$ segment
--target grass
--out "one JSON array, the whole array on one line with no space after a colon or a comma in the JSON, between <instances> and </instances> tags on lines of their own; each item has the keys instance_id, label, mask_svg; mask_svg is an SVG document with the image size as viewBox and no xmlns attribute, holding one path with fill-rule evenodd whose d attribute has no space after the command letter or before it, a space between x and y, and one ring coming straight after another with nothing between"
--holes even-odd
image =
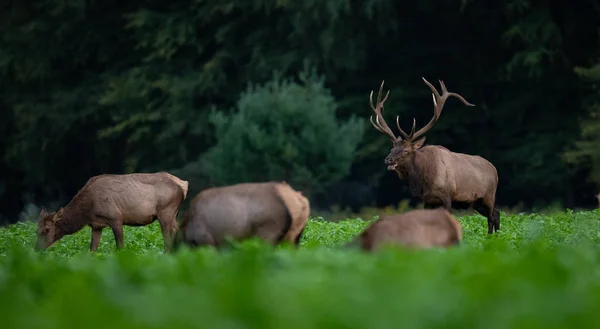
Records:
<instances>
[{"instance_id":1,"label":"grass","mask_svg":"<svg viewBox=\"0 0 600 329\"><path fill-rule=\"evenodd\" d=\"M162 239L158 225L125 228L125 250L116 252L111 231L106 229L97 254L88 253L91 232L87 229L64 238L46 252L36 253L32 249L35 239L35 223L19 223L0 230L0 317L3 328L207 328L215 329L270 328L525 328L600 328L600 210L576 212L567 211L545 215L531 214L503 215L501 231L488 237L486 220L480 215L460 216L464 237L463 243L459 248L412 251L389 248L373 255L339 248L370 223L359 218L333 223L314 218L308 223L299 251L286 246L271 248L255 240L238 245L237 249L221 252L208 248L168 255L162 254Z\"/></svg>"}]
</instances>

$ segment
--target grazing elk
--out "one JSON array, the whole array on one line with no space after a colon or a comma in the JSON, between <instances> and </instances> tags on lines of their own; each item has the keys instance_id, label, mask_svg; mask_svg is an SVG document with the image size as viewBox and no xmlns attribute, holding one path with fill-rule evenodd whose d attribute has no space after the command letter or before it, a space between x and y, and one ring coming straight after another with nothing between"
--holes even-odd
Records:
<instances>
[{"instance_id":1,"label":"grazing elk","mask_svg":"<svg viewBox=\"0 0 600 329\"><path fill-rule=\"evenodd\" d=\"M462 239L462 229L460 224L445 208L438 208L434 209L425 209L413 210L402 214L390 215L385 216L369 226L356 238L347 246L357 246L366 251L375 251L386 245L391 245L421 249L439 247L447 248L459 244Z\"/></svg>"},{"instance_id":2,"label":"grazing elk","mask_svg":"<svg viewBox=\"0 0 600 329\"><path fill-rule=\"evenodd\" d=\"M87 225L91 227L92 231L90 250L96 251L100 241L103 228L110 227L115 237L117 249L124 248L123 233L123 225L134 226L144 226L150 224L158 219L162 231L165 252L169 251L178 227L176 219L181 203L185 200L188 189L188 182L166 172L157 173L111 174L98 175L90 178L84 186L65 207L61 207L57 212L49 213L43 206L38 220L36 250L46 249L64 236L76 233Z\"/></svg>"},{"instance_id":3,"label":"grazing elk","mask_svg":"<svg viewBox=\"0 0 600 329\"><path fill-rule=\"evenodd\" d=\"M198 194L190 203L190 208L185 214L175 241L176 249L182 242L192 247L211 245L218 248L224 244L227 238L239 241L250 238L257 237L273 245L286 241L298 246L310 213L310 205L307 198L284 182L263 182L259 183L242 183L234 185L206 189Z\"/></svg>"},{"instance_id":4,"label":"grazing elk","mask_svg":"<svg viewBox=\"0 0 600 329\"><path fill-rule=\"evenodd\" d=\"M468 102L459 94L447 91L444 83L440 80L442 96L428 81L422 78L432 91L434 110L433 117L427 125L415 132L415 118L409 135L400 128L398 115L396 119L396 125L402 136L396 137L385 121L382 115L384 103L389 95L389 90L384 99L381 99L383 85L382 81L375 107L372 102L373 90L370 95L370 106L377 116L374 123L371 115L370 120L375 129L387 135L393 141L393 147L385 159L386 169L395 171L401 179L406 179L412 194L421 198L426 209L442 207L449 211L453 208L458 209L467 209L472 206L476 211L487 217L489 235L500 229L500 213L495 207L495 198L498 181L497 169L488 161L482 157L460 153L452 152L444 147L436 145L424 145L425 137L417 139L426 133L438 120L444 105L449 96L453 96L461 100L465 105L474 106Z\"/></svg>"}]
</instances>

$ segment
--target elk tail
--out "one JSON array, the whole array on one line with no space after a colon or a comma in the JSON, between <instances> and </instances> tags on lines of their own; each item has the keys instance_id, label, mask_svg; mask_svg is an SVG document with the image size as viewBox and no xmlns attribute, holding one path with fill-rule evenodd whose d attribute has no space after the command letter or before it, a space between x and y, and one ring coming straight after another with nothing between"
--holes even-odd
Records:
<instances>
[{"instance_id":1,"label":"elk tail","mask_svg":"<svg viewBox=\"0 0 600 329\"><path fill-rule=\"evenodd\" d=\"M279 244L286 235L290 229L292 225L292 217L288 206L278 187L274 185L275 193L283 205L286 213L285 216L285 222L282 230L280 234L276 240L277 244L278 242Z\"/></svg>"},{"instance_id":2,"label":"elk tail","mask_svg":"<svg viewBox=\"0 0 600 329\"><path fill-rule=\"evenodd\" d=\"M300 232L297 236L294 241L294 245L297 246L299 246L300 242L301 239L303 234L306 227L306 225Z\"/></svg>"},{"instance_id":3,"label":"elk tail","mask_svg":"<svg viewBox=\"0 0 600 329\"><path fill-rule=\"evenodd\" d=\"M183 194L183 198L184 200L186 199L189 188L189 182L185 180L183 180L178 177L167 172L164 172L169 178L181 188Z\"/></svg>"},{"instance_id":4,"label":"elk tail","mask_svg":"<svg viewBox=\"0 0 600 329\"><path fill-rule=\"evenodd\" d=\"M186 199L189 187L189 182L184 180L178 179L178 177L176 181L175 179L176 184L181 188L183 196L183 200L182 201Z\"/></svg>"}]
</instances>

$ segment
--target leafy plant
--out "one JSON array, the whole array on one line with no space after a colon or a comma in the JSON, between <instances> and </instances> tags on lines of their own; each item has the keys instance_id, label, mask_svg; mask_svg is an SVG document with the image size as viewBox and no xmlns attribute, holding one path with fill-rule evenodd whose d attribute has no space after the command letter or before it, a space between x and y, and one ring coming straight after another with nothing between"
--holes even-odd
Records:
<instances>
[{"instance_id":1,"label":"leafy plant","mask_svg":"<svg viewBox=\"0 0 600 329\"><path fill-rule=\"evenodd\" d=\"M298 74L299 83L289 79L283 79L276 75L272 80L262 85L251 85L241 94L234 113L228 114L221 111L213 111L210 118L215 127L217 144L203 156L202 161L205 174L217 184L221 185L252 181L283 180L303 190L307 194L344 177L349 172L356 148L364 133L364 125L353 116L345 122L337 119L335 115L337 106L329 90L325 88L323 78L316 75L315 71L306 68Z\"/></svg>"},{"instance_id":2,"label":"leafy plant","mask_svg":"<svg viewBox=\"0 0 600 329\"><path fill-rule=\"evenodd\" d=\"M389 328L392 323L402 323L402 328L489 328L491 320L496 328L597 328L600 323L600 258L599 211L572 212L564 211L546 215L534 214L502 215L502 230L493 236L487 236L484 217L479 215L459 217L464 231L464 243L451 249L409 250L390 248L371 254L339 248L371 223L360 219L346 220L334 223L316 217L309 221L299 250L283 246L274 248L255 240L246 241L230 250L218 252L214 248L184 249L175 254L162 255L159 226L125 227L126 243L124 251L114 252L114 239L107 234L96 254L88 253L90 229L66 237L46 251L37 253L31 249L35 238L35 222L19 223L0 229L0 314L4 328L201 328L292 328Z\"/></svg>"}]
</instances>

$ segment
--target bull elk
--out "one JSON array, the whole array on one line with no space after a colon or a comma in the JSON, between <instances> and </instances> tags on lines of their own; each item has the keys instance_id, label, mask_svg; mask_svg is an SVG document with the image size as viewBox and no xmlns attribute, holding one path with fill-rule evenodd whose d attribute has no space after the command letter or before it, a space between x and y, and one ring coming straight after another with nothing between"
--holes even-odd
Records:
<instances>
[{"instance_id":1,"label":"bull elk","mask_svg":"<svg viewBox=\"0 0 600 329\"><path fill-rule=\"evenodd\" d=\"M43 206L38 219L36 249L41 250L49 247L64 236L76 233L87 225L91 227L92 231L90 250L96 251L100 241L103 228L110 227L114 235L117 249L124 248L123 225L132 226L144 226L152 223L158 218L162 232L165 252L169 251L178 227L176 219L181 203L185 200L188 190L188 182L166 172L140 173L118 175L114 174L106 174L92 177L64 208L62 206L57 212L49 213Z\"/></svg>"},{"instance_id":2,"label":"bull elk","mask_svg":"<svg viewBox=\"0 0 600 329\"><path fill-rule=\"evenodd\" d=\"M488 227L488 235L500 229L500 213L495 207L495 198L498 181L497 169L488 161L480 156L451 152L447 148L437 145L424 145L425 137L419 138L432 128L439 118L446 100L451 96L456 97L468 106L475 106L456 93L448 92L443 82L439 80L442 90L442 96L426 79L422 79L432 91L434 110L433 117L427 125L415 132L416 121L413 117L412 131L408 134L400 128L398 115L396 119L396 125L401 135L396 137L385 121L382 115L384 103L389 95L389 89L383 101L382 96L383 80L380 87L376 106L372 102L373 90L370 95L370 105L376 116L375 123L371 115L370 120L375 129L387 135L392 141L393 147L385 159L386 169L395 171L401 179L406 179L413 196L420 197L426 209L442 207L448 210L455 209L467 209L472 207L481 214L487 217Z\"/></svg>"},{"instance_id":3,"label":"bull elk","mask_svg":"<svg viewBox=\"0 0 600 329\"><path fill-rule=\"evenodd\" d=\"M401 214L384 216L368 227L357 237L346 246L357 246L366 251L376 251L387 245L391 245L409 248L422 249L438 247L445 248L458 245L462 239L462 229L460 224L445 208L439 208L435 209L424 209L414 210Z\"/></svg>"},{"instance_id":4,"label":"bull elk","mask_svg":"<svg viewBox=\"0 0 600 329\"><path fill-rule=\"evenodd\" d=\"M310 213L310 205L308 199L285 182L262 182L260 183L243 183L227 186L210 188L201 192L190 201L190 206L181 223L175 242L176 249L183 243L191 247L207 246L222 247L228 238L239 241L250 238L257 237L273 245L286 241L298 246Z\"/></svg>"}]
</instances>

